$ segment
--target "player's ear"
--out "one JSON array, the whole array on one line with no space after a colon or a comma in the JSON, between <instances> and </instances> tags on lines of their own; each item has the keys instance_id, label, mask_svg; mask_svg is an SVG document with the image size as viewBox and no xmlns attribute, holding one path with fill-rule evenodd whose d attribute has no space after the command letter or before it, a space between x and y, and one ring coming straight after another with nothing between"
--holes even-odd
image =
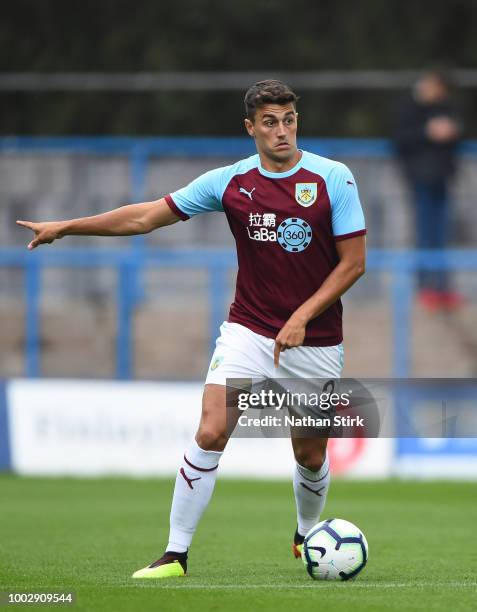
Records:
<instances>
[{"instance_id":1,"label":"player's ear","mask_svg":"<svg viewBox=\"0 0 477 612\"><path fill-rule=\"evenodd\" d=\"M246 130L251 137L255 137L254 127L252 122L250 119L246 118L245 118L244 122Z\"/></svg>"}]
</instances>

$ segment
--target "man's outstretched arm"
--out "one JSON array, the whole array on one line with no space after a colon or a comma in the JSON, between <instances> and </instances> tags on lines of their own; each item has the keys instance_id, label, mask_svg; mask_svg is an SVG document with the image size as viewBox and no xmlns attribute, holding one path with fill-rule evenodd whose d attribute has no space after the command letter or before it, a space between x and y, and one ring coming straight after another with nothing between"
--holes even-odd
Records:
<instances>
[{"instance_id":1,"label":"man's outstretched arm","mask_svg":"<svg viewBox=\"0 0 477 612\"><path fill-rule=\"evenodd\" d=\"M18 220L17 224L32 230L36 236L28 245L28 249L33 249L42 244L48 244L67 235L106 236L126 236L149 233L157 228L173 224L181 219L171 210L164 198L156 201L127 205L117 208L105 213L94 216L62 221L34 222Z\"/></svg>"}]
</instances>

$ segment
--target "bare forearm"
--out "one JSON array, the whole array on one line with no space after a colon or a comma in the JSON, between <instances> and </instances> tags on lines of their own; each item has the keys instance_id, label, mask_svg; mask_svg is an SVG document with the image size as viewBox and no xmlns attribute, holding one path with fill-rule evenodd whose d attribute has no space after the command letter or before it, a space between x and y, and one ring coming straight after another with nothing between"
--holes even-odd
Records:
<instances>
[{"instance_id":1,"label":"bare forearm","mask_svg":"<svg viewBox=\"0 0 477 612\"><path fill-rule=\"evenodd\" d=\"M176 223L180 219L171 209L164 198L156 201L124 206L99 215L64 221L36 222L18 220L17 224L32 230L36 236L27 246L31 250L42 244L50 244L55 240L68 235L109 236L127 236L148 233L155 229Z\"/></svg>"},{"instance_id":2,"label":"bare forearm","mask_svg":"<svg viewBox=\"0 0 477 612\"><path fill-rule=\"evenodd\" d=\"M309 322L320 314L338 299L364 272L364 264L348 263L341 261L316 292L293 313L275 339L274 360L275 366L278 367L280 352L289 348L302 345L306 335L306 327Z\"/></svg>"},{"instance_id":3,"label":"bare forearm","mask_svg":"<svg viewBox=\"0 0 477 612\"><path fill-rule=\"evenodd\" d=\"M306 336L306 327L309 322L318 316L339 299L342 294L354 284L358 278L364 274L366 252L364 235L358 235L342 241L338 241L336 246L339 262L315 293L299 307L294 312L279 332L275 340L274 359L275 366L278 367L280 354L283 350L302 345Z\"/></svg>"},{"instance_id":4,"label":"bare forearm","mask_svg":"<svg viewBox=\"0 0 477 612\"><path fill-rule=\"evenodd\" d=\"M341 261L326 279L318 290L294 312L293 317L302 321L305 325L324 311L341 297L364 273L364 266L360 264L349 264Z\"/></svg>"},{"instance_id":5,"label":"bare forearm","mask_svg":"<svg viewBox=\"0 0 477 612\"><path fill-rule=\"evenodd\" d=\"M70 235L113 236L127 236L147 233L154 229L153 225L149 223L147 213L150 209L152 203L142 203L123 206L113 210L98 215L63 221L60 222L59 237Z\"/></svg>"}]
</instances>

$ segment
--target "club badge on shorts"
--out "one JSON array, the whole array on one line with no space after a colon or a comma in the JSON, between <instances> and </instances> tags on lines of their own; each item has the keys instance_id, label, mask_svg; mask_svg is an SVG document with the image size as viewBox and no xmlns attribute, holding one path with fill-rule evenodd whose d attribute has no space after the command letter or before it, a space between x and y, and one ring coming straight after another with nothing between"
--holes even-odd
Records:
<instances>
[{"instance_id":1,"label":"club badge on shorts","mask_svg":"<svg viewBox=\"0 0 477 612\"><path fill-rule=\"evenodd\" d=\"M317 197L317 183L297 183L295 186L295 198L298 204L304 207L309 207L316 201Z\"/></svg>"},{"instance_id":2,"label":"club badge on shorts","mask_svg":"<svg viewBox=\"0 0 477 612\"><path fill-rule=\"evenodd\" d=\"M210 370L213 371L217 369L222 362L224 358L223 356L216 356L210 366Z\"/></svg>"}]
</instances>

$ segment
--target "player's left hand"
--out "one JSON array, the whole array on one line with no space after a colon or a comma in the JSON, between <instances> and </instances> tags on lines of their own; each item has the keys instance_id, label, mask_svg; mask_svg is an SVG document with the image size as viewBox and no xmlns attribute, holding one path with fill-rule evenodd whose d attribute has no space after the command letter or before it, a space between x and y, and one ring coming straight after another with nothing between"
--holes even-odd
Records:
<instances>
[{"instance_id":1,"label":"player's left hand","mask_svg":"<svg viewBox=\"0 0 477 612\"><path fill-rule=\"evenodd\" d=\"M291 317L280 331L275 339L274 358L274 363L275 367L279 366L280 353L290 348L301 346L304 342L306 331L306 323L302 320Z\"/></svg>"}]
</instances>

